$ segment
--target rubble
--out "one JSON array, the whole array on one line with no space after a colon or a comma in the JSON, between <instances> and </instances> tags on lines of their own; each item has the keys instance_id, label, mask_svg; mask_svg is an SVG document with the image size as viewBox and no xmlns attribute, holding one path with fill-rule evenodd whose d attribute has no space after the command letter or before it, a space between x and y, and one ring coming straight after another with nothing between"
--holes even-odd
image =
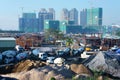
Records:
<instances>
[{"instance_id":1,"label":"rubble","mask_svg":"<svg viewBox=\"0 0 120 80\"><path fill-rule=\"evenodd\" d=\"M70 66L71 70L77 74L85 74L89 76L92 76L92 72L85 66L82 64L71 64Z\"/></svg>"},{"instance_id":2,"label":"rubble","mask_svg":"<svg viewBox=\"0 0 120 80\"><path fill-rule=\"evenodd\" d=\"M63 80L68 79L68 80L72 79L72 77L75 73L71 71L71 70L66 68L64 65L60 66L54 65L47 65L47 66L35 68L29 71L25 72L15 73L4 75L1 76L8 77L13 77L20 80L49 80L53 77L57 80Z\"/></svg>"},{"instance_id":3,"label":"rubble","mask_svg":"<svg viewBox=\"0 0 120 80\"><path fill-rule=\"evenodd\" d=\"M120 55L116 55L115 53L107 52L99 52L98 54L91 56L83 62L85 66L92 70L93 71L95 71L107 74L113 77L117 77L120 78L120 62L118 57L120 57Z\"/></svg>"}]
</instances>

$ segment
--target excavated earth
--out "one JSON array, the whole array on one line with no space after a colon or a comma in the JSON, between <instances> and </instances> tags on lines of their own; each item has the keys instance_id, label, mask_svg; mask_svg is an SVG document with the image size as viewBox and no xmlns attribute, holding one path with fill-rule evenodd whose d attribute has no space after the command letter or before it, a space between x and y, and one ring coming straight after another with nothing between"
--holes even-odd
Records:
<instances>
[{"instance_id":1,"label":"excavated earth","mask_svg":"<svg viewBox=\"0 0 120 80\"><path fill-rule=\"evenodd\" d=\"M34 68L41 67L46 65L45 62L39 61L31 60L27 59L29 60L26 60L19 62L15 64L11 64L9 65L7 64L0 67L0 74L4 74L13 73L19 72L26 71L30 70Z\"/></svg>"}]
</instances>

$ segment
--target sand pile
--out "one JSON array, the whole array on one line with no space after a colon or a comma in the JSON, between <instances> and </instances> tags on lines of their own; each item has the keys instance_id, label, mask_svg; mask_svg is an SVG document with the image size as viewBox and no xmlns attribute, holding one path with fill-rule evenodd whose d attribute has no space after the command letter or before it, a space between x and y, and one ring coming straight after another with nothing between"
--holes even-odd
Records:
<instances>
[{"instance_id":1,"label":"sand pile","mask_svg":"<svg viewBox=\"0 0 120 80\"><path fill-rule=\"evenodd\" d=\"M19 62L16 64L10 64L12 65L7 64L3 65L5 66L1 65L0 68L0 74L3 74L14 73L18 72L31 70L31 69L44 66L46 64L44 62L31 60L26 60Z\"/></svg>"},{"instance_id":2,"label":"sand pile","mask_svg":"<svg viewBox=\"0 0 120 80\"><path fill-rule=\"evenodd\" d=\"M74 73L69 69L67 69L67 67L63 65L62 66L52 65L48 65L46 66L35 68L31 70L26 72L27 71L18 72L20 73L14 73L5 75L1 75L4 77L17 78L15 79L22 80L49 80L53 77L57 80L73 79L72 78L72 77Z\"/></svg>"},{"instance_id":3,"label":"sand pile","mask_svg":"<svg viewBox=\"0 0 120 80\"><path fill-rule=\"evenodd\" d=\"M18 72L31 70L31 69L44 66L46 64L44 62L38 61L28 60L24 60L26 61L22 61L16 64L13 69L12 72Z\"/></svg>"}]
</instances>

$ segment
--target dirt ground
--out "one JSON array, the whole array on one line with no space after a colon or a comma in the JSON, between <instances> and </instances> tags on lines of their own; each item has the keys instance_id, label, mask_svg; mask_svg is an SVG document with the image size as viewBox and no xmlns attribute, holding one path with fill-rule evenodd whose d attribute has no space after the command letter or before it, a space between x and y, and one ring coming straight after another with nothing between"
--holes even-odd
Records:
<instances>
[{"instance_id":1,"label":"dirt ground","mask_svg":"<svg viewBox=\"0 0 120 80\"><path fill-rule=\"evenodd\" d=\"M45 62L32 60L25 60L20 62L19 62L15 64L11 65L4 66L0 67L0 74L4 74L13 73L25 71L31 70L31 69L44 66L45 64L46 66Z\"/></svg>"}]
</instances>

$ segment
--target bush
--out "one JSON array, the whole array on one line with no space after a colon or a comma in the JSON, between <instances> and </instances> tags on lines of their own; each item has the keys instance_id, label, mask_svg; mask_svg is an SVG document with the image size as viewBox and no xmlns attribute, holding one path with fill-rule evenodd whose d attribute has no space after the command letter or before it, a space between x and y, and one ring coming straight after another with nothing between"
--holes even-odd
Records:
<instances>
[{"instance_id":1,"label":"bush","mask_svg":"<svg viewBox=\"0 0 120 80\"><path fill-rule=\"evenodd\" d=\"M53 77L52 76L50 80L57 80Z\"/></svg>"}]
</instances>

